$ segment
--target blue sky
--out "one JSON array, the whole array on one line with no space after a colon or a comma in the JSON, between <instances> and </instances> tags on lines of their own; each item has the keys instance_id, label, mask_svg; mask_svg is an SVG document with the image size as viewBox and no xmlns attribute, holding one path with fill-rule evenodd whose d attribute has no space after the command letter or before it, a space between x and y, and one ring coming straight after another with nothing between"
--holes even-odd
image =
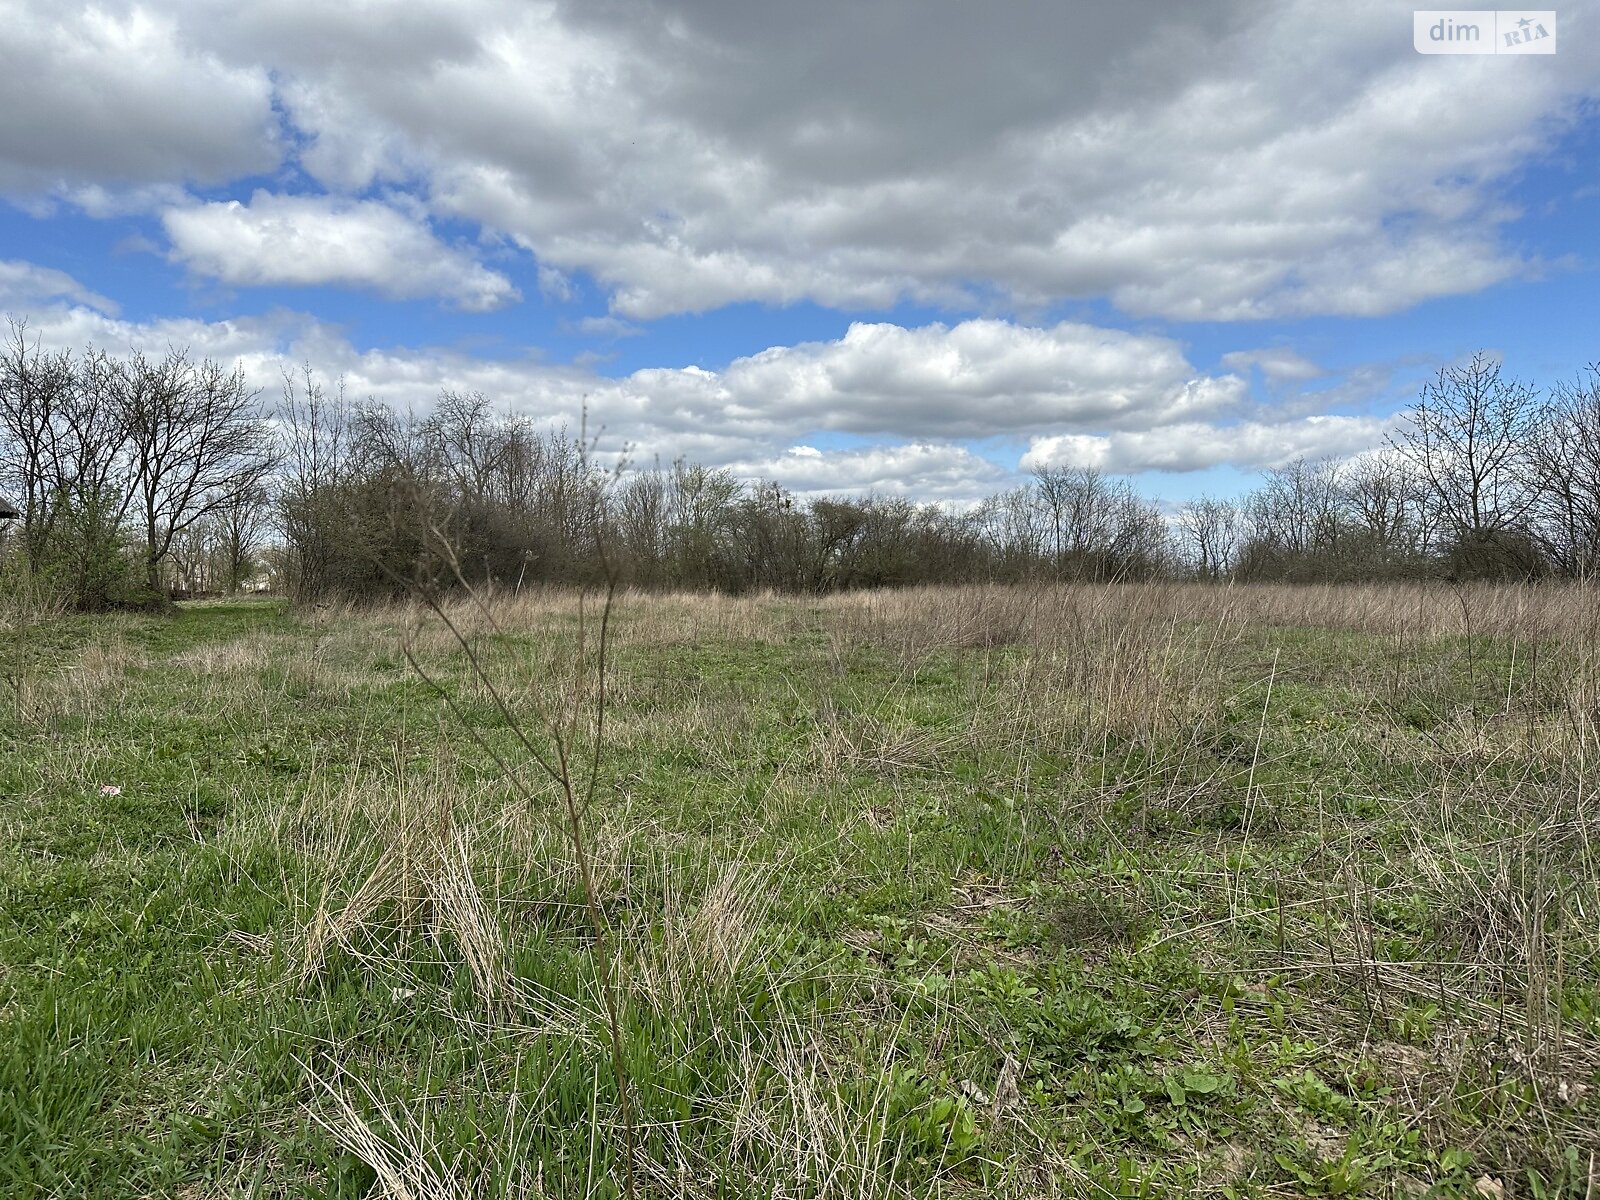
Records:
<instances>
[{"instance_id":1,"label":"blue sky","mask_svg":"<svg viewBox=\"0 0 1600 1200\"><path fill-rule=\"evenodd\" d=\"M1298 455L1351 455L1378 446L1425 377L1478 348L1502 354L1510 371L1545 385L1600 357L1600 58L1595 0L1558 9L1559 52L1541 56L1419 56L1411 47L1411 9L1388 2L1067 6L821 2L802 13L708 0L529 4L484 0L365 0L334 10L302 0L267 0L235 14L193 2L82 5L0 0L9 33L0 62L0 306L52 343L165 346L239 359L269 393L284 363L308 361L361 396L423 409L442 387L482 390L510 411L575 424L582 406L637 460L686 456L812 493L870 488L965 504L1046 464L1099 466L1167 499L1241 490L1264 468Z\"/></svg>"}]
</instances>

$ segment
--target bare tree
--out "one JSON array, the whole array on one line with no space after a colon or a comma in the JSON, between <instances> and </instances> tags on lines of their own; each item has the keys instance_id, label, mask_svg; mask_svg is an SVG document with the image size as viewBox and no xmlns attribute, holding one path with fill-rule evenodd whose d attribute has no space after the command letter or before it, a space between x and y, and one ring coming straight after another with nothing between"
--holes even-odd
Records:
<instances>
[{"instance_id":1,"label":"bare tree","mask_svg":"<svg viewBox=\"0 0 1600 1200\"><path fill-rule=\"evenodd\" d=\"M718 581L726 551L726 533L746 488L728 469L712 469L678 460L673 464L668 497L670 520L669 530L678 581L693 586L715 585Z\"/></svg>"},{"instance_id":2,"label":"bare tree","mask_svg":"<svg viewBox=\"0 0 1600 1200\"><path fill-rule=\"evenodd\" d=\"M159 590L161 565L171 552L174 540L186 528L259 489L275 463L275 447L255 392L247 387L241 367L229 371L210 358L194 364L183 351L173 350L157 362L136 354L126 363L122 407L133 482L133 510L143 538L146 581L152 590Z\"/></svg>"},{"instance_id":3,"label":"bare tree","mask_svg":"<svg viewBox=\"0 0 1600 1200\"><path fill-rule=\"evenodd\" d=\"M1201 497L1184 503L1178 511L1177 526L1189 556L1201 578L1216 579L1225 576L1232 568L1238 549L1244 522L1243 514L1238 504L1232 500Z\"/></svg>"},{"instance_id":4,"label":"bare tree","mask_svg":"<svg viewBox=\"0 0 1600 1200\"><path fill-rule=\"evenodd\" d=\"M1531 454L1536 498L1533 524L1544 547L1565 574L1589 578L1600 566L1600 364L1593 364L1576 381L1556 385L1539 437L1534 441Z\"/></svg>"},{"instance_id":5,"label":"bare tree","mask_svg":"<svg viewBox=\"0 0 1600 1200\"><path fill-rule=\"evenodd\" d=\"M1413 468L1438 505L1440 515L1456 539L1480 539L1518 528L1536 499L1530 483L1529 453L1542 415L1538 393L1528 385L1502 376L1500 363L1481 352L1465 365L1441 368L1436 379L1426 385L1410 411L1408 425L1390 437L1389 444Z\"/></svg>"},{"instance_id":6,"label":"bare tree","mask_svg":"<svg viewBox=\"0 0 1600 1200\"><path fill-rule=\"evenodd\" d=\"M1344 505L1351 526L1350 553L1357 561L1356 565L1366 573L1379 572L1419 559L1433 538L1437 506L1409 463L1387 452L1361 457L1346 465L1341 474Z\"/></svg>"},{"instance_id":7,"label":"bare tree","mask_svg":"<svg viewBox=\"0 0 1600 1200\"><path fill-rule=\"evenodd\" d=\"M45 353L37 339L29 341L25 321L9 320L8 336L0 351L0 488L13 496L20 519L20 538L30 569L41 567L49 535L61 514L63 421L72 390L73 366L69 353Z\"/></svg>"},{"instance_id":8,"label":"bare tree","mask_svg":"<svg viewBox=\"0 0 1600 1200\"><path fill-rule=\"evenodd\" d=\"M630 571L632 581L649 585L659 581L661 569L668 551L668 480L660 469L633 472L625 478L613 494L613 518L617 532L617 540Z\"/></svg>"},{"instance_id":9,"label":"bare tree","mask_svg":"<svg viewBox=\"0 0 1600 1200\"><path fill-rule=\"evenodd\" d=\"M509 451L506 423L497 420L489 400L480 392L464 393L446 390L441 395L434 411L426 423L426 435L434 442L439 459L459 494L471 501L481 502L488 498L493 480L504 473L504 460Z\"/></svg>"},{"instance_id":10,"label":"bare tree","mask_svg":"<svg viewBox=\"0 0 1600 1200\"><path fill-rule=\"evenodd\" d=\"M120 364L94 348L77 357L68 351L44 352L37 339L29 341L24 323L12 321L9 338L0 350L0 487L19 497L20 539L29 570L49 569L55 586L80 608L103 608L124 590L123 526L130 495L122 413L118 405Z\"/></svg>"},{"instance_id":11,"label":"bare tree","mask_svg":"<svg viewBox=\"0 0 1600 1200\"><path fill-rule=\"evenodd\" d=\"M189 525L174 537L169 557L173 587L191 596L214 589L216 581L216 561L218 557L219 533L214 519L207 519Z\"/></svg>"},{"instance_id":12,"label":"bare tree","mask_svg":"<svg viewBox=\"0 0 1600 1200\"><path fill-rule=\"evenodd\" d=\"M1051 538L1051 551L1059 571L1084 574L1089 560L1113 541L1119 497L1116 485L1095 468L1061 467L1042 467L1034 470L1035 494L1045 515Z\"/></svg>"},{"instance_id":13,"label":"bare tree","mask_svg":"<svg viewBox=\"0 0 1600 1200\"><path fill-rule=\"evenodd\" d=\"M973 513L972 523L990 554L999 560L1004 576L1014 578L1035 571L1043 558L1051 552L1053 533L1046 521L1033 488L1024 486L986 498Z\"/></svg>"},{"instance_id":14,"label":"bare tree","mask_svg":"<svg viewBox=\"0 0 1600 1200\"><path fill-rule=\"evenodd\" d=\"M1253 536L1287 555L1304 558L1319 553L1334 554L1342 531L1340 464L1332 459L1309 460L1301 457L1266 472L1263 483L1252 496L1249 504Z\"/></svg>"},{"instance_id":15,"label":"bare tree","mask_svg":"<svg viewBox=\"0 0 1600 1200\"><path fill-rule=\"evenodd\" d=\"M1167 530L1159 512L1136 495L1127 480L1110 478L1094 467L1046 467L1035 469L1031 495L1041 512L1048 537L1053 570L1059 577L1109 579L1149 574L1166 553Z\"/></svg>"},{"instance_id":16,"label":"bare tree","mask_svg":"<svg viewBox=\"0 0 1600 1200\"><path fill-rule=\"evenodd\" d=\"M304 593L317 593L329 587L335 567L339 497L350 472L353 409L346 398L342 378L331 396L307 363L297 372L283 371L282 397L276 413L281 436L282 452L275 490L277 520L286 543L287 574L291 586Z\"/></svg>"},{"instance_id":17,"label":"bare tree","mask_svg":"<svg viewBox=\"0 0 1600 1200\"><path fill-rule=\"evenodd\" d=\"M241 491L217 507L214 514L216 529L217 552L221 567L220 581L229 593L239 591L247 577L252 574L253 556L262 543L266 532L266 518L270 498L267 488L259 485L254 488Z\"/></svg>"}]
</instances>

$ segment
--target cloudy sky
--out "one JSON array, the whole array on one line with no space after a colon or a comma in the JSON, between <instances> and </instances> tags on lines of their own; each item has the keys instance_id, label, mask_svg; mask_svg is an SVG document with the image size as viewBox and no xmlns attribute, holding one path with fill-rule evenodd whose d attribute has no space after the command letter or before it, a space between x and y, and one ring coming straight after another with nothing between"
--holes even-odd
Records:
<instances>
[{"instance_id":1,"label":"cloudy sky","mask_svg":"<svg viewBox=\"0 0 1600 1200\"><path fill-rule=\"evenodd\" d=\"M1486 347L1518 375L1548 384L1600 356L1600 0L1561 6L1555 56L1421 56L1412 49L1412 8L1383 0L1199 0L1098 4L899 0L754 4L746 0L255 0L251 3L0 0L0 306L52 342L163 349L168 342L243 363L270 390L284 363L309 361L359 395L424 409L442 386L481 391L509 409L573 423L585 403L608 444L644 462L684 455L811 492L872 488L958 502L1007 486L1037 464L1096 464L1167 498L1237 490L1265 465L1372 447L1437 366Z\"/></svg>"}]
</instances>

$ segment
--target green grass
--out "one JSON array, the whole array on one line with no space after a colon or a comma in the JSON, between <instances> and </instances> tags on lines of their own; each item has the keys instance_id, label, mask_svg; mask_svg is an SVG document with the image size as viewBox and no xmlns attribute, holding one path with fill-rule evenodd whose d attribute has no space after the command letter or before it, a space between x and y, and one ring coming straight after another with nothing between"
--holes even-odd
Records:
<instances>
[{"instance_id":1,"label":"green grass","mask_svg":"<svg viewBox=\"0 0 1600 1200\"><path fill-rule=\"evenodd\" d=\"M1135 588L1049 592L1013 634L1006 596L975 592L821 602L627 597L619 613L592 841L622 1003L623 1054L639 1126L639 1192L653 1196L1476 1195L1485 1176L1512 1196L1589 1197L1600 1139L1600 893L1585 686L1594 650L1574 634L1362 631L1241 613L1220 619ZM457 699L449 707L405 665L409 612L313 612L255 601L183 606L175 616L55 620L31 632L27 705L0 720L0 1196L611 1196L622 1188L619 1100L579 881L558 814L460 650L432 624L411 637L415 654ZM576 604L556 596L501 606L502 635L478 640L485 666L521 721L575 693Z\"/></svg>"}]
</instances>

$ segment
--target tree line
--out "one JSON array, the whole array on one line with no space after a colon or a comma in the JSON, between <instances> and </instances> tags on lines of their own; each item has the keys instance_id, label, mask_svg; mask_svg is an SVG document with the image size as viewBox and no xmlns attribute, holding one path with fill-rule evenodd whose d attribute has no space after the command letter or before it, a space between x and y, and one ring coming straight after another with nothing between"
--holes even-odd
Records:
<instances>
[{"instance_id":1,"label":"tree line","mask_svg":"<svg viewBox=\"0 0 1600 1200\"><path fill-rule=\"evenodd\" d=\"M1383 450L1346 460L1297 460L1270 470L1243 498L1199 498L1166 510L1117 477L1089 468L1039 468L1025 484L963 509L879 494L799 500L778 485L687 462L604 469L585 434L503 413L483 394L444 391L426 416L353 400L306 368L288 373L272 402L248 386L242 371L173 348L160 357L46 350L16 322L0 350L0 496L10 501L3 569L44 583L66 603L85 609L162 604L172 593L223 592L270 582L301 597L398 595L420 578L519 587L538 583L583 584L613 578L644 588L818 591L934 582L1186 578L1291 581L1588 576L1600 565L1600 366L1544 393L1506 376L1489 356L1439 370Z\"/></svg>"},{"instance_id":2,"label":"tree line","mask_svg":"<svg viewBox=\"0 0 1600 1200\"><path fill-rule=\"evenodd\" d=\"M1260 485L1241 500L1196 499L1177 510L1177 534L1189 568L1206 577L1303 581L1416 578L1481 579L1591 578L1600 566L1600 366L1594 365L1545 393L1504 374L1499 362L1481 353L1467 363L1444 367L1427 383L1382 451L1345 461L1300 459L1266 472Z\"/></svg>"}]
</instances>

